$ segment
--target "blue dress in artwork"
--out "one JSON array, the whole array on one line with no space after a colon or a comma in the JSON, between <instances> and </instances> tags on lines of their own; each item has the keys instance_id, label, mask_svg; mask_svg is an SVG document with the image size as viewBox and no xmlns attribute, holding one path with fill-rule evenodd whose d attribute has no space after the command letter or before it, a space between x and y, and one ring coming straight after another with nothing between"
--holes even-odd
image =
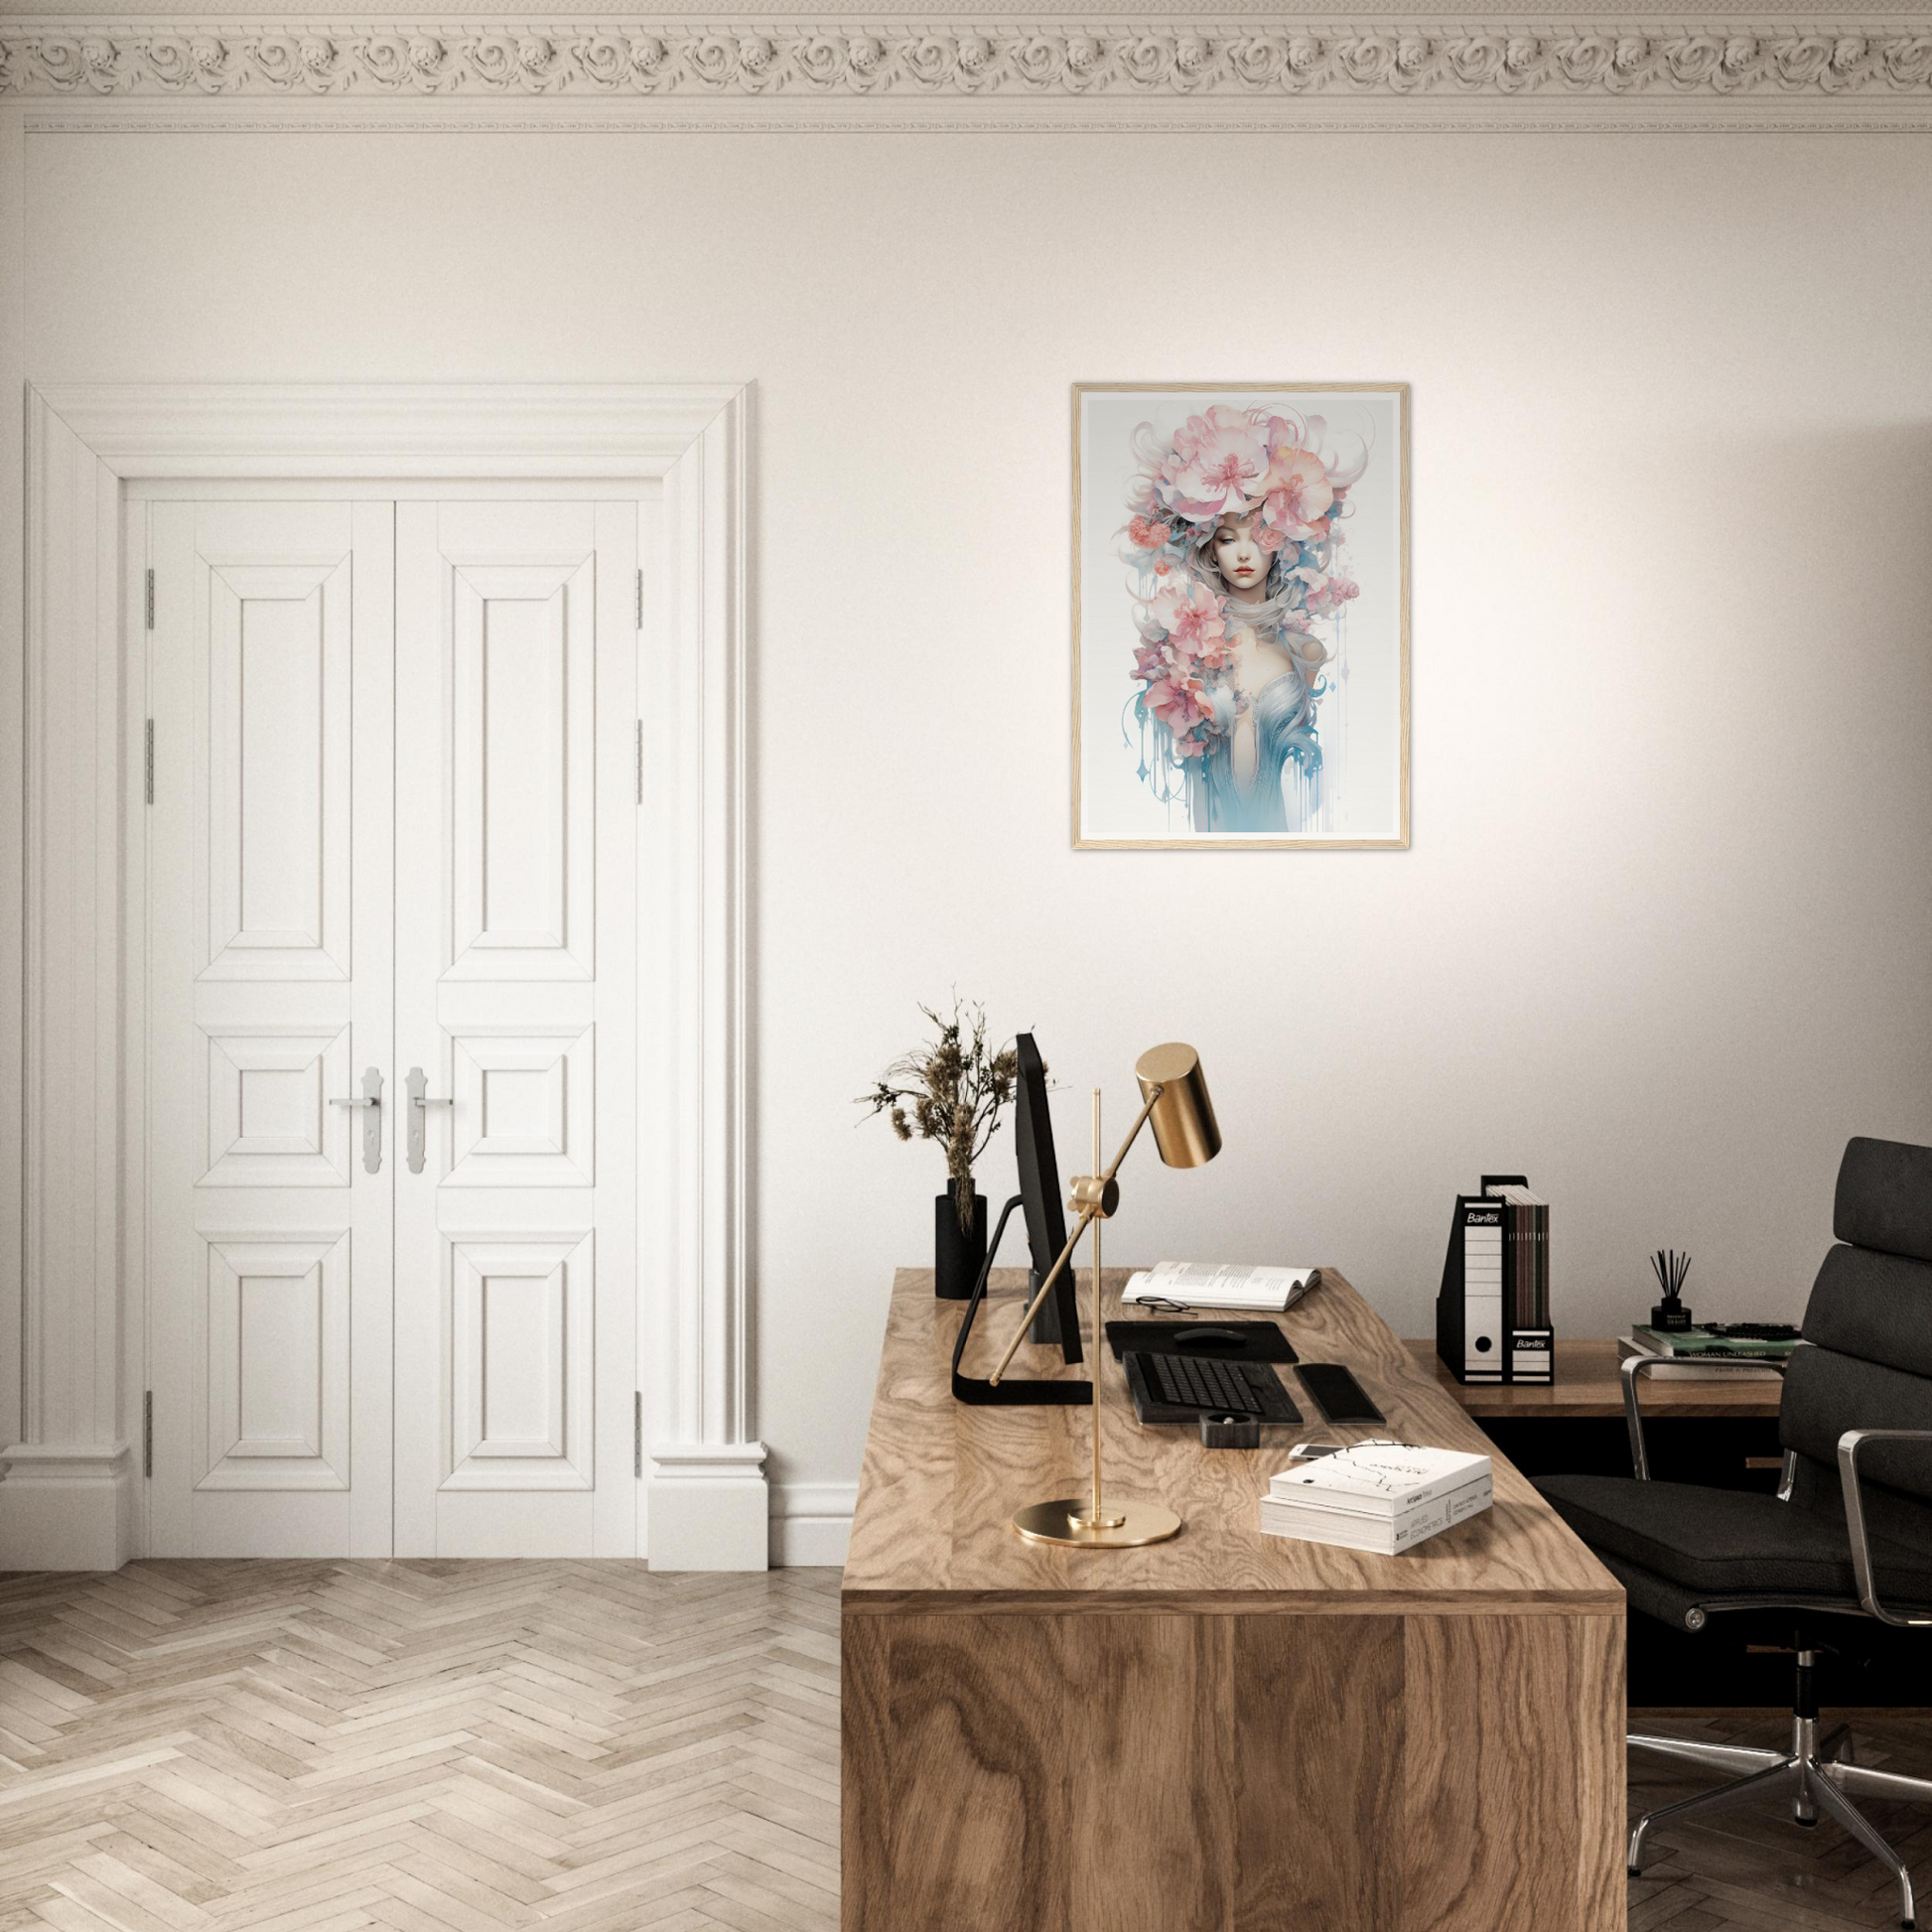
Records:
<instances>
[{"instance_id":1,"label":"blue dress in artwork","mask_svg":"<svg viewBox=\"0 0 1932 1932\"><path fill-rule=\"evenodd\" d=\"M1319 804L1321 755L1315 729L1315 695L1297 668L1271 678L1251 700L1258 761L1250 783L1243 787L1233 772L1231 732L1217 734L1197 773L1190 773L1190 815L1195 831L1228 834L1294 833L1309 827Z\"/></svg>"}]
</instances>

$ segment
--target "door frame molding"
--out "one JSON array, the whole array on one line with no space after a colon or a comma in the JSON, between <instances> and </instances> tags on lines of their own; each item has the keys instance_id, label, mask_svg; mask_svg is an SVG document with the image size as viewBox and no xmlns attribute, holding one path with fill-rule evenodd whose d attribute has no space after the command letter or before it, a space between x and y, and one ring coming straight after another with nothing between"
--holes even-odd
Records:
<instances>
[{"instance_id":1,"label":"door frame molding","mask_svg":"<svg viewBox=\"0 0 1932 1932\"><path fill-rule=\"evenodd\" d=\"M107 1570L142 1552L146 1510L137 1507L146 1351L142 1134L145 1039L142 909L146 709L141 559L124 540L123 485L168 480L658 481L658 601L638 637L668 708L643 775L653 799L639 826L641 862L670 882L677 915L646 935L640 958L640 1092L639 1150L640 1283L637 1369L650 1480L639 1485L639 1545L659 1568L762 1568L766 1560L764 1449L752 1433L748 933L748 685L752 384L117 384L27 387L22 785L0 790L0 845L24 851L23 1270L0 1282L0 1546L7 1567Z\"/></svg>"}]
</instances>

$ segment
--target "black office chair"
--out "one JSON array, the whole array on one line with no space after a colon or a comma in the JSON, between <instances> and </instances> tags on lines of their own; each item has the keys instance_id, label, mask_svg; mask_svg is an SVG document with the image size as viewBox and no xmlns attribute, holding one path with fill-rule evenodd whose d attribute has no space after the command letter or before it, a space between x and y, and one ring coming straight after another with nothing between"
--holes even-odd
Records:
<instances>
[{"instance_id":1,"label":"black office chair","mask_svg":"<svg viewBox=\"0 0 1932 1932\"><path fill-rule=\"evenodd\" d=\"M1635 1477L1550 1476L1537 1485L1624 1586L1630 1607L1695 1633L1714 1615L1773 1615L1798 1652L1791 1748L1778 1751L1631 1733L1628 1743L1739 1775L1727 1784L1644 1815L1631 1833L1627 1863L1636 1874L1650 1829L1772 1795L1791 1799L1795 1822L1812 1826L1821 1812L1848 1831L1897 1877L1903 1926L1915 1922L1908 1868L1854 1804L1853 1794L1932 1802L1932 1782L1858 1765L1846 1725L1819 1736L1814 1671L1818 1655L1866 1618L1893 1625L1932 1625L1932 1149L1861 1138L1849 1143L1837 1181L1833 1247L1817 1278L1781 1391L1779 1428L1785 1462L1777 1496L1650 1480L1637 1396L1646 1361L1626 1361L1623 1372Z\"/></svg>"}]
</instances>

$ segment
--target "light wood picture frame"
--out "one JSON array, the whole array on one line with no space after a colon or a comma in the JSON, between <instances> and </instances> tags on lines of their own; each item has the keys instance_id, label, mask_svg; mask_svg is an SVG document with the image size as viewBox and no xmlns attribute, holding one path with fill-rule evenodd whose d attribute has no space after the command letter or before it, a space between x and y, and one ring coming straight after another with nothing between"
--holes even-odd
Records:
<instances>
[{"instance_id":1,"label":"light wood picture frame","mask_svg":"<svg viewBox=\"0 0 1932 1932\"><path fill-rule=\"evenodd\" d=\"M1072 385L1072 840L1076 849L1406 849L1410 842L1409 384L1369 382L1080 382Z\"/></svg>"}]
</instances>

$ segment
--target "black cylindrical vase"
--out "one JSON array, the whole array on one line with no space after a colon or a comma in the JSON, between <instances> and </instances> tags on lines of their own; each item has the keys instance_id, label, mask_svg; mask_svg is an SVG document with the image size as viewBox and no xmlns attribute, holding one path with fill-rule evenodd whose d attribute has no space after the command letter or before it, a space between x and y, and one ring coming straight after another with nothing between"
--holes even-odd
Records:
<instances>
[{"instance_id":1,"label":"black cylindrical vase","mask_svg":"<svg viewBox=\"0 0 1932 1932\"><path fill-rule=\"evenodd\" d=\"M954 1194L950 1187L935 1199L935 1296L940 1299L968 1300L986 1258L988 1235L987 1200L972 1189L971 1233L962 1232Z\"/></svg>"}]
</instances>

